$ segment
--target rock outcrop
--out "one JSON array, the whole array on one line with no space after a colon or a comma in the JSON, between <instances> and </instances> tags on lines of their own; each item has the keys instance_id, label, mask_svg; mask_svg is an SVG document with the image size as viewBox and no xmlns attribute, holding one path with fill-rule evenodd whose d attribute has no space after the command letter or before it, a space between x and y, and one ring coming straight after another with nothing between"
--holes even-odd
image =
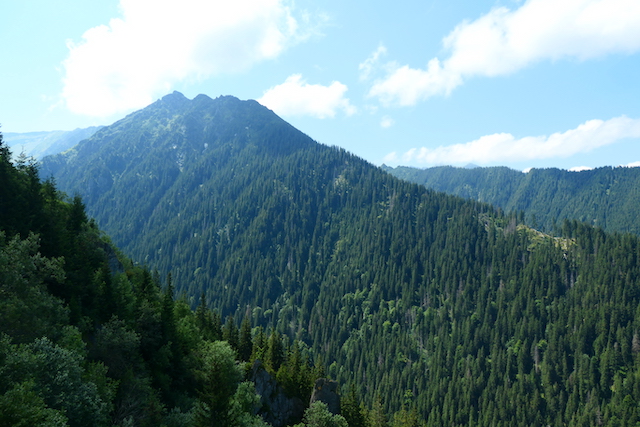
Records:
<instances>
[{"instance_id":1,"label":"rock outcrop","mask_svg":"<svg viewBox=\"0 0 640 427\"><path fill-rule=\"evenodd\" d=\"M338 383L332 380L321 378L316 380L314 389L310 400L310 404L316 401L323 401L327 406L329 411L334 414L340 414L340 397L338 394Z\"/></svg>"},{"instance_id":2,"label":"rock outcrop","mask_svg":"<svg viewBox=\"0 0 640 427\"><path fill-rule=\"evenodd\" d=\"M261 397L261 406L257 413L268 423L274 427L281 427L297 423L302 419L305 408L305 404L300 398L287 396L282 388L278 385L276 381L264 368L260 360L256 360L253 365L251 375L251 379L255 384L256 393Z\"/></svg>"}]
</instances>

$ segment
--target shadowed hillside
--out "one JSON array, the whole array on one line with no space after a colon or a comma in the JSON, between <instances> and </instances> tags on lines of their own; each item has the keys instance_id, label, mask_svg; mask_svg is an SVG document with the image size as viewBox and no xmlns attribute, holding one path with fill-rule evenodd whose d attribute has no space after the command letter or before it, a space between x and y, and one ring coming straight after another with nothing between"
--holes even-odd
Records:
<instances>
[{"instance_id":1,"label":"shadowed hillside","mask_svg":"<svg viewBox=\"0 0 640 427\"><path fill-rule=\"evenodd\" d=\"M640 217L636 214L640 209L640 168L619 167L615 168L606 167L576 172L557 169L533 169L525 174L505 167L495 167L466 169L447 166L422 169L401 166L394 168L384 166L385 170L397 177L426 186L435 190L492 204L508 212L515 211L523 211L528 223L535 227L551 232L558 229L565 219L576 219L612 231L640 233Z\"/></svg>"}]
</instances>

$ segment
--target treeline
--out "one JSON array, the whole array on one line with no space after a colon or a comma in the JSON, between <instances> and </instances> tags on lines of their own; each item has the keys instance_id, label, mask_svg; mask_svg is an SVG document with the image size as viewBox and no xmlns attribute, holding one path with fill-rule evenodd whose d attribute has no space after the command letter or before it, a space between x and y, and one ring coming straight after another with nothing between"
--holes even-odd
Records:
<instances>
[{"instance_id":1,"label":"treeline","mask_svg":"<svg viewBox=\"0 0 640 427\"><path fill-rule=\"evenodd\" d=\"M576 219L604 229L610 232L630 232L640 235L640 223L636 213L640 208L638 189L640 185L640 168L626 167L604 167L576 172L552 168L544 169L533 169L526 173L503 167L478 167L469 169L446 166L422 169L400 166L394 168L383 166L385 170L397 177L426 186L435 190L491 204L509 212L524 211L528 225L549 232L557 232L564 221Z\"/></svg>"}]
</instances>

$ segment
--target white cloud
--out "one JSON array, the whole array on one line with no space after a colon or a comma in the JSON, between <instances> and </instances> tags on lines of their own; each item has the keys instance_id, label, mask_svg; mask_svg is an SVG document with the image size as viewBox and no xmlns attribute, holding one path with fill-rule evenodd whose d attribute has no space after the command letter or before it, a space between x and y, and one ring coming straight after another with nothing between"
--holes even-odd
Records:
<instances>
[{"instance_id":1,"label":"white cloud","mask_svg":"<svg viewBox=\"0 0 640 427\"><path fill-rule=\"evenodd\" d=\"M95 116L104 116L146 106L157 96L168 92L176 82L188 79L201 79L220 73L231 73L246 69L258 62L276 57L286 48L304 39L309 33L302 29L285 0L235 0L230 2L205 0L120 0L121 17L113 19L108 24L92 28L84 33L80 43L68 42L69 54L64 63L65 72L63 96L70 111Z\"/></svg>"},{"instance_id":2,"label":"white cloud","mask_svg":"<svg viewBox=\"0 0 640 427\"><path fill-rule=\"evenodd\" d=\"M334 117L339 109L347 115L355 114L356 109L345 96L348 87L340 82L334 81L328 86L307 83L300 74L295 74L288 77L284 83L268 89L258 101L278 114L285 116L299 116L306 115L322 119Z\"/></svg>"},{"instance_id":3,"label":"white cloud","mask_svg":"<svg viewBox=\"0 0 640 427\"><path fill-rule=\"evenodd\" d=\"M587 152L597 148L615 143L627 138L640 138L640 119L631 119L625 116L621 116L606 121L598 120L591 120L584 123L575 128L562 133L555 133L549 136L524 137L519 139L508 133L500 133L483 136L476 140L463 144L458 144L447 146L441 146L434 149L424 148L412 148L403 155L403 160L429 164L464 164L469 163L490 164L498 162L508 162L565 157L580 153Z\"/></svg>"},{"instance_id":4,"label":"white cloud","mask_svg":"<svg viewBox=\"0 0 640 427\"><path fill-rule=\"evenodd\" d=\"M386 105L411 105L435 95L447 95L467 78L475 76L493 77L512 73L542 60L558 60L564 58L583 60L599 57L612 53L633 53L640 50L640 3L636 0L529 0L516 10L498 7L474 21L464 21L443 39L443 46L450 52L450 56L441 62L438 58L431 59L425 69L415 69L408 66L397 66L383 79L375 83L368 94L379 99Z\"/></svg>"},{"instance_id":5,"label":"white cloud","mask_svg":"<svg viewBox=\"0 0 640 427\"><path fill-rule=\"evenodd\" d=\"M394 125L395 123L395 122L392 118L388 116L384 116L381 120L380 125L383 128L388 128Z\"/></svg>"},{"instance_id":6,"label":"white cloud","mask_svg":"<svg viewBox=\"0 0 640 427\"><path fill-rule=\"evenodd\" d=\"M627 167L640 167L640 161L635 161L637 162L632 162L626 165L623 166Z\"/></svg>"},{"instance_id":7,"label":"white cloud","mask_svg":"<svg viewBox=\"0 0 640 427\"><path fill-rule=\"evenodd\" d=\"M419 101L435 95L443 95L448 94L456 87L462 83L461 77L444 69L438 59L434 58L429 63L426 70L419 70L404 66L397 68L383 80L376 82L370 90L369 96L378 97L383 104L387 105L396 104L400 106L407 106L414 105Z\"/></svg>"},{"instance_id":8,"label":"white cloud","mask_svg":"<svg viewBox=\"0 0 640 427\"><path fill-rule=\"evenodd\" d=\"M375 52L372 53L371 56L364 61L359 65L360 76L360 80L368 80L373 71L378 65L381 56L385 55L387 51L386 46L380 45Z\"/></svg>"},{"instance_id":9,"label":"white cloud","mask_svg":"<svg viewBox=\"0 0 640 427\"><path fill-rule=\"evenodd\" d=\"M384 163L388 163L393 164L398 162L398 157L396 152L391 152L384 157L383 160Z\"/></svg>"}]
</instances>

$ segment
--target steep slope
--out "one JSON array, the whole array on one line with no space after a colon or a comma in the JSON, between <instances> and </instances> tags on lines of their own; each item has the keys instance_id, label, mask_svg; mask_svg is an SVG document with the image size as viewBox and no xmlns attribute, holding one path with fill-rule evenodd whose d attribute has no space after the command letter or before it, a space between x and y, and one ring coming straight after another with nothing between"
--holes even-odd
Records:
<instances>
[{"instance_id":1,"label":"steep slope","mask_svg":"<svg viewBox=\"0 0 640 427\"><path fill-rule=\"evenodd\" d=\"M192 312L184 300L174 300L170 283L161 291L159 278L121 256L104 235L86 215L80 198L69 200L50 181L39 181L35 163L12 165L10 152L0 132L0 300L0 425L4 427L18 426L41 427L169 426L234 425L268 426L253 413L254 402L259 400L249 382L243 383L241 367L236 361L248 361L252 348L251 338L244 327L232 348L232 340L220 341L227 333L229 323L222 329L220 319L204 307ZM306 358L307 352L297 346L296 376L281 384L298 399L310 394L316 377ZM263 379L269 379L270 399L284 401L281 389L264 369L253 369ZM265 401L260 410L271 415L283 413ZM293 362L286 355L280 358L281 370L288 372ZM254 348L259 355L265 345L256 341ZM283 345L271 336L271 346ZM266 369L272 369L271 360L265 358ZM301 418L302 407L293 417Z\"/></svg>"},{"instance_id":2,"label":"steep slope","mask_svg":"<svg viewBox=\"0 0 640 427\"><path fill-rule=\"evenodd\" d=\"M550 232L565 219L577 219L603 228L609 231L631 232L640 235L640 219L636 214L640 208L640 168L619 167L615 168L607 167L575 172L551 168L547 169L533 169L526 174L504 167L496 167L465 169L447 166L422 169L401 166L394 168L384 166L385 170L397 177L426 186L435 190L495 205L507 211L524 211L528 222Z\"/></svg>"},{"instance_id":3,"label":"steep slope","mask_svg":"<svg viewBox=\"0 0 640 427\"><path fill-rule=\"evenodd\" d=\"M44 160L43 175L53 174L62 190L83 195L89 212L125 252L165 274L171 270L176 289L196 301L202 291L223 314L250 315L254 325L271 325L291 337L302 339L325 361L329 374L343 383L353 382L370 406L379 393L389 410L416 409L429 425L498 425L588 424L600 419L639 420L637 408L627 401L640 401L639 339L640 257L637 237L612 235L575 223L564 224L564 238L551 238L521 225L515 216L503 217L487 205L431 191L400 180L340 149L319 145L255 102L223 97L214 100L202 95L190 101L176 92L102 130L64 155Z\"/></svg>"}]
</instances>

